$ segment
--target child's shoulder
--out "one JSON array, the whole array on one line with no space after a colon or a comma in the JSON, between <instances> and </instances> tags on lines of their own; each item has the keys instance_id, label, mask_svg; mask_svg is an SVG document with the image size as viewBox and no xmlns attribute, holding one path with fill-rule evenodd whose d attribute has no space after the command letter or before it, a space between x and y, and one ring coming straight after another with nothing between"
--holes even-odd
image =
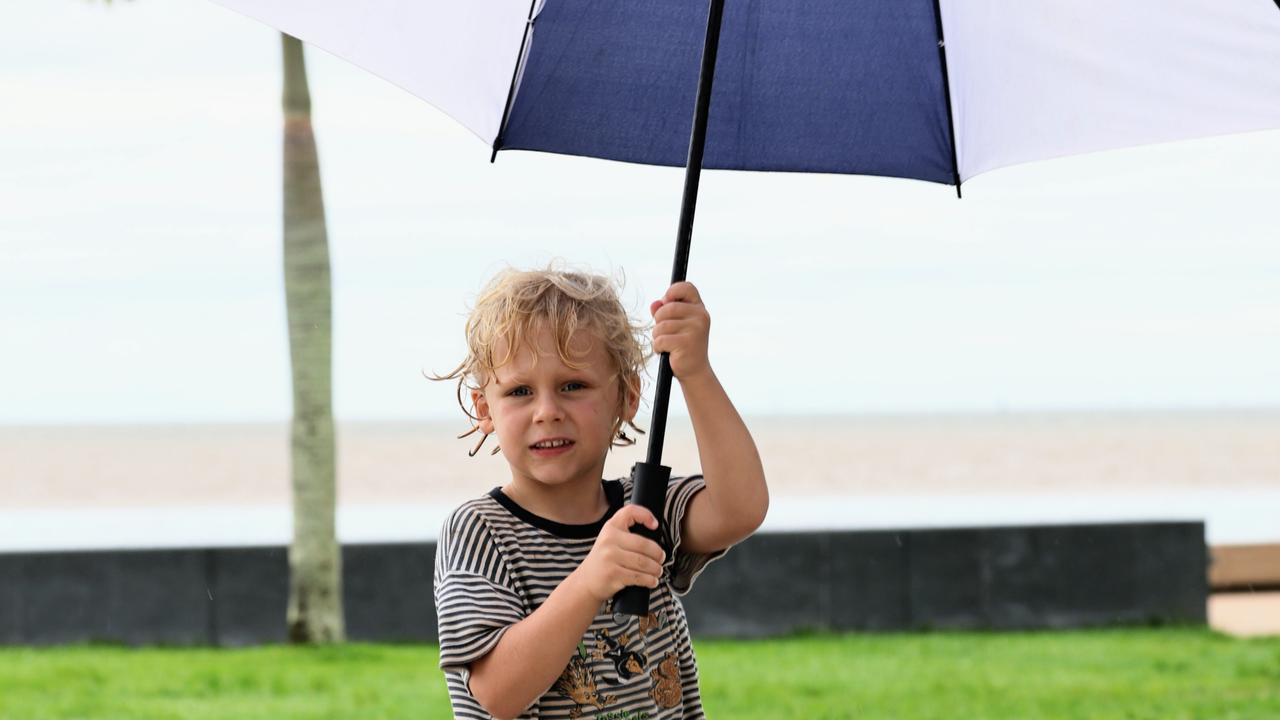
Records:
<instances>
[{"instance_id":1,"label":"child's shoulder","mask_svg":"<svg viewBox=\"0 0 1280 720\"><path fill-rule=\"evenodd\" d=\"M455 537L461 535L473 534L479 531L488 532L496 506L489 493L466 501L457 506L446 516L441 532L441 537Z\"/></svg>"}]
</instances>

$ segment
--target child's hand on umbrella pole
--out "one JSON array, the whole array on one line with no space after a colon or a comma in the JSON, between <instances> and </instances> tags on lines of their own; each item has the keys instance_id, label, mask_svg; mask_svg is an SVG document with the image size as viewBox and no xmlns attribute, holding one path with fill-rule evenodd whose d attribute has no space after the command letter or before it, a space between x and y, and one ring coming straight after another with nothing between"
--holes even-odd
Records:
<instances>
[{"instance_id":1,"label":"child's hand on umbrella pole","mask_svg":"<svg viewBox=\"0 0 1280 720\"><path fill-rule=\"evenodd\" d=\"M594 599L603 602L625 587L632 586L655 588L659 585L665 553L658 543L630 531L632 525L643 525L651 530L658 530L659 523L652 513L641 505L628 504L619 509L603 527L587 557L573 573Z\"/></svg>"},{"instance_id":2,"label":"child's hand on umbrella pole","mask_svg":"<svg viewBox=\"0 0 1280 720\"><path fill-rule=\"evenodd\" d=\"M684 382L710 371L708 355L708 345L710 318L696 287L690 282L678 282L670 286L664 297L651 303L650 310L655 322L653 333L653 350L657 353L668 353L673 375Z\"/></svg>"}]
</instances>

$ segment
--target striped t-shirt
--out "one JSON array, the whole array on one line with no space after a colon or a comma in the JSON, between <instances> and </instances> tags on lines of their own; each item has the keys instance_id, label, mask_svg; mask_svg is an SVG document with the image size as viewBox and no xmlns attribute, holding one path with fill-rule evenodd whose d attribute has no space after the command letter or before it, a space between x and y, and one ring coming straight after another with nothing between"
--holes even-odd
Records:
<instances>
[{"instance_id":1,"label":"striped t-shirt","mask_svg":"<svg viewBox=\"0 0 1280 720\"><path fill-rule=\"evenodd\" d=\"M491 718L469 691L469 665L495 648L506 629L534 612L560 583L586 558L603 526L631 495L631 479L602 481L610 509L599 521L585 525L566 525L542 518L517 505L497 488L485 496L464 503L449 516L440 534L434 573L434 589L439 628L440 658L456 718ZM681 522L691 498L705 486L701 475L671 479L660 524L666 557L659 587L651 591L648 617L613 616L610 602L605 603L581 639L577 651L552 687L519 717L545 720L592 718L599 720L650 720L674 718L703 718L696 665L685 614L677 595L685 595L702 569L726 550L706 555L685 553L681 548Z\"/></svg>"}]
</instances>

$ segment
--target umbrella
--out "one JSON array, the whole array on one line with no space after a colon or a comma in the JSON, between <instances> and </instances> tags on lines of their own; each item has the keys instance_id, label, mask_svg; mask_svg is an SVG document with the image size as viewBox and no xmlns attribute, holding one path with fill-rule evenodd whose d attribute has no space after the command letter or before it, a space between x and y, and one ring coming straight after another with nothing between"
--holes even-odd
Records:
<instances>
[{"instance_id":1,"label":"umbrella","mask_svg":"<svg viewBox=\"0 0 1280 720\"><path fill-rule=\"evenodd\" d=\"M497 151L530 150L687 168L672 281L685 279L701 168L860 174L916 179L955 186L983 172L1019 163L1113 148L1280 127L1280 0L847 0L706 0L440 0L351 2L303 0L214 0L376 73L442 109ZM666 357L660 360L646 462L636 464L634 499L659 514L670 470L661 465L671 374ZM648 590L633 587L618 598L615 610L646 613Z\"/></svg>"}]
</instances>

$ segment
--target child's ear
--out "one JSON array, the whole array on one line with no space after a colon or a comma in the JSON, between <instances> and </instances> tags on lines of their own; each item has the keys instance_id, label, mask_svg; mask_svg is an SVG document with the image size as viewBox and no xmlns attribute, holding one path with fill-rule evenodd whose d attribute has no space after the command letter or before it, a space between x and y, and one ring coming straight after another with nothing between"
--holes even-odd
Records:
<instances>
[{"instance_id":1,"label":"child's ear","mask_svg":"<svg viewBox=\"0 0 1280 720\"><path fill-rule=\"evenodd\" d=\"M628 421L633 421L638 412L641 397L640 388L640 379L638 375L634 375L625 379L623 390L625 396L623 406L623 420Z\"/></svg>"},{"instance_id":2,"label":"child's ear","mask_svg":"<svg viewBox=\"0 0 1280 720\"><path fill-rule=\"evenodd\" d=\"M490 434L494 432L494 428L488 404L483 392L478 390L471 390L471 397L473 405L478 420L477 424L481 432L486 434Z\"/></svg>"}]
</instances>

